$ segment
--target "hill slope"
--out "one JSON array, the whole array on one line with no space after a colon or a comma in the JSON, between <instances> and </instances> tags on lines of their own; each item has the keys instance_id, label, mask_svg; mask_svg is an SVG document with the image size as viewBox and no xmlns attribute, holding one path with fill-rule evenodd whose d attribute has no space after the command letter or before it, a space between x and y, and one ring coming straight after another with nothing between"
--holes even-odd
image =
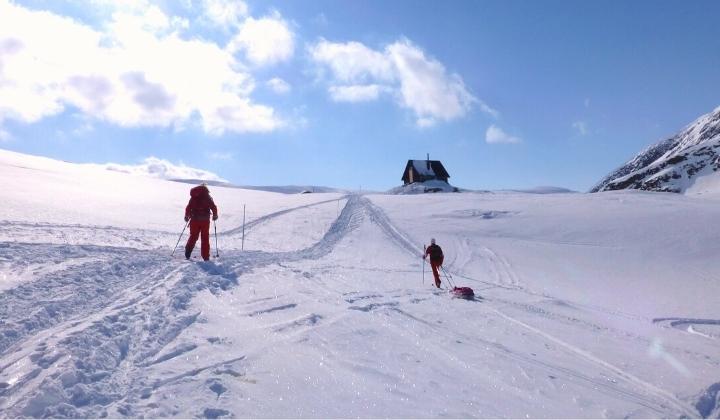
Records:
<instances>
[{"instance_id":1,"label":"hill slope","mask_svg":"<svg viewBox=\"0 0 720 420\"><path fill-rule=\"evenodd\" d=\"M714 174L720 167L718 159L718 149L720 145L720 107L712 112L699 118L674 137L662 141L645 149L632 159L600 181L590 192L626 189L635 189L672 192L684 192L695 183L698 178Z\"/></svg>"}]
</instances>

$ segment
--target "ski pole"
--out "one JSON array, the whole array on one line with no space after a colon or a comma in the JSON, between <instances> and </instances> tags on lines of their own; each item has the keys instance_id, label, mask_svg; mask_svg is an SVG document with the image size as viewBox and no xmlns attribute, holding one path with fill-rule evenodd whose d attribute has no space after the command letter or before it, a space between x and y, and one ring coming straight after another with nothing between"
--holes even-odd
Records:
<instances>
[{"instance_id":1,"label":"ski pole","mask_svg":"<svg viewBox=\"0 0 720 420\"><path fill-rule=\"evenodd\" d=\"M213 222L215 234L216 249L216 253L215 257L218 258L219 258L219 252L217 234L217 230L216 223L214 220Z\"/></svg>"},{"instance_id":2,"label":"ski pole","mask_svg":"<svg viewBox=\"0 0 720 420\"><path fill-rule=\"evenodd\" d=\"M423 262L423 284L424 286L425 272L425 258L426 246L424 245Z\"/></svg>"},{"instance_id":3,"label":"ski pole","mask_svg":"<svg viewBox=\"0 0 720 420\"><path fill-rule=\"evenodd\" d=\"M185 230L189 224L190 220L188 220L185 224L185 225L182 231L174 248L171 254L171 257L174 256L174 252L175 252L178 245L183 235Z\"/></svg>"}]
</instances>

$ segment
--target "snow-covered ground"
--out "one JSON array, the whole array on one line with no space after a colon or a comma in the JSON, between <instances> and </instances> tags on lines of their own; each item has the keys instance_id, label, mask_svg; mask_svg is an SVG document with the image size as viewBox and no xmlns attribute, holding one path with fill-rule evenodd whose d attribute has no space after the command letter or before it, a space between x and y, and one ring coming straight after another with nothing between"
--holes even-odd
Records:
<instances>
[{"instance_id":1,"label":"snow-covered ground","mask_svg":"<svg viewBox=\"0 0 720 420\"><path fill-rule=\"evenodd\" d=\"M169 256L181 230L189 185L0 151L0 181L4 187L0 228L0 417L593 417L720 417L720 318L718 311L720 256L720 200L707 195L689 196L631 191L588 194L469 193L405 195L282 194L211 186L221 217L217 225L220 257L204 263ZM446 267L458 285L473 287L478 297L472 301L452 299L445 290L431 288L430 274L419 255L431 236L445 249ZM241 252L243 204L246 208L245 250Z\"/></svg>"}]
</instances>

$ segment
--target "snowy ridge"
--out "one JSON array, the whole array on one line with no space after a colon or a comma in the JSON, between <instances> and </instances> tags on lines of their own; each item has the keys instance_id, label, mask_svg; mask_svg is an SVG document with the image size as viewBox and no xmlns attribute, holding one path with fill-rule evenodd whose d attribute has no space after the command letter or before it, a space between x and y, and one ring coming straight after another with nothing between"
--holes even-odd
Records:
<instances>
[{"instance_id":1,"label":"snowy ridge","mask_svg":"<svg viewBox=\"0 0 720 420\"><path fill-rule=\"evenodd\" d=\"M720 106L712 112L699 118L674 137L662 141L645 149L635 157L606 177L589 191L593 192L624 189L636 189L672 192L686 192L699 178L714 174L720 167L717 150L720 146Z\"/></svg>"},{"instance_id":2,"label":"snowy ridge","mask_svg":"<svg viewBox=\"0 0 720 420\"><path fill-rule=\"evenodd\" d=\"M9 191L0 228L0 414L4 417L96 418L353 417L632 417L717 417L720 367L716 356L720 332L716 309L720 249L717 200L621 191L604 194L474 194L362 195L318 194L290 195L211 186L221 217L218 224L219 257L207 262L169 257L181 228L188 185L64 165L29 169L1 160L0 183L21 177L35 189ZM428 266L420 258L422 244L435 236L446 254L445 266L458 284L474 288L476 300L452 300L447 277L441 290L433 288ZM109 184L116 191L134 191L142 204L124 210L106 191ZM82 208L64 207L58 197L84 199ZM248 208L244 247L241 252L242 208ZM108 184L84 182L76 194L74 184L105 175ZM672 223L680 212L689 216L682 226Z\"/></svg>"}]
</instances>

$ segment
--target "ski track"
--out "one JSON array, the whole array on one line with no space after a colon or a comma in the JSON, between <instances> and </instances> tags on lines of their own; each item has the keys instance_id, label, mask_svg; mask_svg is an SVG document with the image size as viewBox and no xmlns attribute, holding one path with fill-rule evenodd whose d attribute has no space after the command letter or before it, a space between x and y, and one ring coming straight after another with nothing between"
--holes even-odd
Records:
<instances>
[{"instance_id":1,"label":"ski track","mask_svg":"<svg viewBox=\"0 0 720 420\"><path fill-rule=\"evenodd\" d=\"M693 406L682 401L670 392L655 386L621 369L606 361L537 328L531 326L502 312L497 307L491 310L505 320L523 327L542 337L563 347L576 356L598 365L610 371L649 394L654 395L655 399L649 399L641 395L613 387L613 392L629 395L640 401L645 401L645 406L659 413L666 413L668 406L672 407L684 416L697 417L699 411ZM495 285L509 289L528 293L522 287L519 279L508 261L488 247L483 247L482 252L493 267L496 279ZM417 247L413 245L410 239L400 229L396 228L380 208L370 204L371 221L375 222L396 245L412 253ZM528 304L523 304L505 300L499 302L520 306L527 310L535 310L545 314L552 314L547 311ZM364 306L370 310L380 307L388 307L403 313L392 304L371 304ZM581 376L597 386L606 385L573 372L573 376ZM717 320L688 320L691 321L702 321L706 324L716 324ZM595 324L585 323L593 329L603 329ZM583 322L577 319L559 316L573 322ZM685 325L687 320L678 320L675 325ZM595 306L593 309L607 313L608 312Z\"/></svg>"},{"instance_id":2,"label":"ski track","mask_svg":"<svg viewBox=\"0 0 720 420\"><path fill-rule=\"evenodd\" d=\"M656 318L651 321L656 324L662 325L668 323L670 327L692 334L704 337L713 340L717 340L720 336L718 333L719 328L711 333L704 333L697 330L697 326L707 326L720 327L720 319L706 319L684 318Z\"/></svg>"},{"instance_id":3,"label":"ski track","mask_svg":"<svg viewBox=\"0 0 720 420\"><path fill-rule=\"evenodd\" d=\"M246 235L257 226L280 216L282 216L297 210L305 209L320 205L336 202L340 200L346 199L350 196L347 195L339 198L312 203L305 205L282 210L264 215L246 223L244 227L244 231ZM243 226L239 226L219 233L220 236L226 236L242 234L243 230Z\"/></svg>"},{"instance_id":4,"label":"ski track","mask_svg":"<svg viewBox=\"0 0 720 420\"><path fill-rule=\"evenodd\" d=\"M196 264L169 258L165 252L112 247L44 244L0 243L0 261L9 262L10 267L88 257L88 262L69 266L59 271L50 271L0 294L0 352L4 364L0 368L0 412L9 417L101 417L108 415L108 407L114 407L120 415L135 416L134 407L158 388L179 378L148 384L142 373L143 369L190 352L195 348L193 344L173 342L183 331L197 321L200 314L189 312L189 302L201 289L219 293L237 284L237 278L245 272L271 264L321 258L329 253L342 238L361 223L364 207L361 197L350 197L342 211L321 241L306 249L292 252L224 252L223 263L205 262ZM257 311L250 316L294 307L290 305ZM241 360L242 355L225 363L228 367ZM185 376L193 376L200 372L189 372ZM289 213L290 209L271 217Z\"/></svg>"},{"instance_id":5,"label":"ski track","mask_svg":"<svg viewBox=\"0 0 720 420\"><path fill-rule=\"evenodd\" d=\"M178 234L156 229L134 228L127 228L111 226L50 223L38 222L34 223L14 221L0 221L0 241L13 242L20 242L47 243L50 239L52 243L59 243L69 245L91 244L95 245L110 244L122 242L135 249L154 249L163 248L177 240ZM341 200L346 200L348 196L344 196L337 199L325 200L282 210L264 215L245 224L245 232L246 236L258 226L273 219L296 211L334 202ZM243 233L243 225L218 232L219 238L236 236Z\"/></svg>"},{"instance_id":6,"label":"ski track","mask_svg":"<svg viewBox=\"0 0 720 420\"><path fill-rule=\"evenodd\" d=\"M340 214L320 241L305 249L289 252L225 251L221 262L192 263L168 258L166 249L145 250L149 242L139 242L139 248L88 245L0 242L0 261L19 276L34 266L33 278L0 293L0 412L5 417L68 417L141 416L144 402L158 389L212 370L213 375L239 377L244 354L229 354L225 361L149 381L144 370L193 352L198 345L180 340L181 333L201 319L201 313L191 311L190 301L200 290L218 294L238 284L239 276L262 267L322 258L366 219L375 225L398 247L416 258L422 252L402 230L395 226L382 210L365 197L350 194ZM500 299L489 299L491 311L510 324L517 325L565 349L570 354L622 378L642 393L539 360L477 336L448 330L414 316L407 307L446 292L442 291L397 290L386 295L375 293L352 293L342 296L348 312L391 314L423 328L399 328L404 323L390 324L401 334L414 334L420 340L424 329L453 341L459 339L518 362L520 367L529 365L564 374L608 394L642 405L660 416L681 414L691 416L714 414L718 406L709 401L718 394L718 383L708 388L694 407L672 395L573 345L500 311L497 305L511 305L548 316L555 315L531 305ZM288 312L286 318L270 326L276 332L312 327L327 319L325 314L296 314L296 303L276 298L261 298L248 302L248 318ZM496 281L475 281L510 291L533 295L521 288L520 281L509 262L487 246L479 251L490 264ZM56 237L65 237L63 230L92 232L92 226L0 222L4 228ZM246 224L245 233L260 224L293 211L339 200L333 199L270 213ZM198 407L198 414L208 418L234 414L222 408ZM714 324L719 321L666 318L654 322L671 321L671 325ZM126 238L139 231L101 226L106 234ZM308 278L329 296L338 296L338 291L309 274ZM219 397L227 390L219 379L210 379L209 388ZM168 232L142 230L139 235L160 235L167 244ZM227 230L220 235L236 235L242 227ZM465 255L457 264L464 265L473 257ZM448 353L449 360L461 365L465 363ZM557 314L567 322L583 322Z\"/></svg>"},{"instance_id":7,"label":"ski track","mask_svg":"<svg viewBox=\"0 0 720 420\"><path fill-rule=\"evenodd\" d=\"M493 309L494 312L503 318L539 335L561 346L580 357L596 364L610 371L629 382L633 383L642 389L655 396L662 401L664 400L669 406L673 406L677 410L684 416L693 417L697 417L698 413L695 407L681 401L674 395L667 391L640 379L624 370L593 355L554 336L508 315L497 309Z\"/></svg>"}]
</instances>

